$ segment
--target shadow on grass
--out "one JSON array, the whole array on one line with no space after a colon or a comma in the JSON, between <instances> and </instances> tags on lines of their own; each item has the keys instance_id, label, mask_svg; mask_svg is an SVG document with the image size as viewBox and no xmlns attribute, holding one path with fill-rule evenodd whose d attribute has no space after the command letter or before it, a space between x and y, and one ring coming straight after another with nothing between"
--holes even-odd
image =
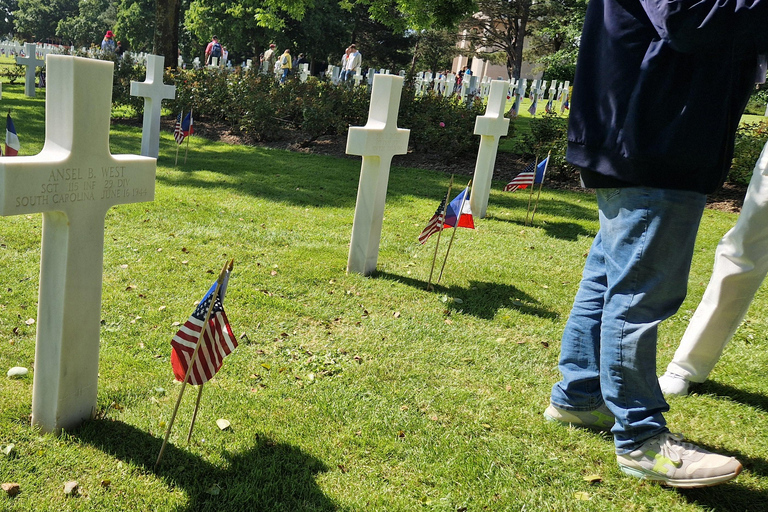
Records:
<instances>
[{"instance_id":1,"label":"shadow on grass","mask_svg":"<svg viewBox=\"0 0 768 512\"><path fill-rule=\"evenodd\" d=\"M181 487L190 500L184 511L232 511L259 510L282 511L336 511L334 503L324 495L315 482L315 475L328 470L322 462L293 446L274 442L267 438L255 438L253 448L236 453L223 453L225 463L220 468L195 455L168 443L159 468L154 472L154 464L163 441L124 422L107 420L93 420L70 434L74 439L103 451L120 460L128 461L163 479L168 487Z\"/></svg>"},{"instance_id":2,"label":"shadow on grass","mask_svg":"<svg viewBox=\"0 0 768 512\"><path fill-rule=\"evenodd\" d=\"M729 398L734 401L763 411L768 413L768 397L762 394L743 390L729 385L720 383L715 381L708 380L703 383L692 386L691 391L700 394L712 394L718 396ZM768 504L766 508L768 511Z\"/></svg>"},{"instance_id":3,"label":"shadow on grass","mask_svg":"<svg viewBox=\"0 0 768 512\"><path fill-rule=\"evenodd\" d=\"M433 293L445 294L454 299L459 299L463 302L459 303L452 300L446 302L446 309L450 311L461 312L484 319L493 319L500 308L514 309L523 314L556 320L559 316L555 311L545 308L533 297L511 285L497 283L477 281L470 281L468 288L453 286L447 287L433 284ZM373 277L394 281L426 291L426 281L387 272L376 272ZM438 277L436 272L433 281Z\"/></svg>"}]
</instances>

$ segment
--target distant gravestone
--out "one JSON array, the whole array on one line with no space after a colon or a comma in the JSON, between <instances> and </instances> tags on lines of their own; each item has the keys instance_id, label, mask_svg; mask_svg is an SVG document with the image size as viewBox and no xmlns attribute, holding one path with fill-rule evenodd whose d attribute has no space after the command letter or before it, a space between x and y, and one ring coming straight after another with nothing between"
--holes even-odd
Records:
<instances>
[{"instance_id":1,"label":"distant gravestone","mask_svg":"<svg viewBox=\"0 0 768 512\"><path fill-rule=\"evenodd\" d=\"M130 81L130 95L145 98L141 150L141 155L158 159L159 151L161 105L162 99L174 99L176 89L174 85L163 85L164 56L150 55L147 57L146 78L144 82Z\"/></svg>"},{"instance_id":2,"label":"distant gravestone","mask_svg":"<svg viewBox=\"0 0 768 512\"><path fill-rule=\"evenodd\" d=\"M113 62L57 55L49 55L47 61L49 82L46 97L46 135L44 147L38 155L0 159L0 216L43 213L41 262L32 404L32 423L46 433L74 427L96 413L105 214L113 205L153 200L156 160L134 155L112 155L109 150L109 139Z\"/></svg>"},{"instance_id":3,"label":"distant gravestone","mask_svg":"<svg viewBox=\"0 0 768 512\"><path fill-rule=\"evenodd\" d=\"M372 86L374 82L374 76L376 75L376 71L372 68L371 67L368 71L367 78L367 82L370 88Z\"/></svg>"},{"instance_id":4,"label":"distant gravestone","mask_svg":"<svg viewBox=\"0 0 768 512\"><path fill-rule=\"evenodd\" d=\"M399 76L404 78L406 75L406 74L405 70L400 70L399 75Z\"/></svg>"},{"instance_id":5,"label":"distant gravestone","mask_svg":"<svg viewBox=\"0 0 768 512\"><path fill-rule=\"evenodd\" d=\"M491 82L489 97L485 114L476 118L474 134L482 135L477 157L470 199L470 207L474 216L484 218L486 213L495 161L500 137L508 134L510 120L504 117L504 109L506 104L508 83L503 80L495 80Z\"/></svg>"},{"instance_id":6,"label":"distant gravestone","mask_svg":"<svg viewBox=\"0 0 768 512\"><path fill-rule=\"evenodd\" d=\"M300 78L301 83L305 83L310 75L309 67L309 63L302 63L301 65Z\"/></svg>"},{"instance_id":7,"label":"distant gravestone","mask_svg":"<svg viewBox=\"0 0 768 512\"><path fill-rule=\"evenodd\" d=\"M211 69L218 68L219 66L219 58L217 57L211 57L211 62L209 66L207 66Z\"/></svg>"},{"instance_id":8,"label":"distant gravestone","mask_svg":"<svg viewBox=\"0 0 768 512\"><path fill-rule=\"evenodd\" d=\"M338 66L333 66L332 75L332 82L337 85L340 83L340 78L341 68Z\"/></svg>"},{"instance_id":9,"label":"distant gravestone","mask_svg":"<svg viewBox=\"0 0 768 512\"><path fill-rule=\"evenodd\" d=\"M446 78L445 90L444 95L450 97L453 95L455 86L455 74L449 73Z\"/></svg>"},{"instance_id":10,"label":"distant gravestone","mask_svg":"<svg viewBox=\"0 0 768 512\"><path fill-rule=\"evenodd\" d=\"M45 61L36 58L36 45L33 43L25 43L25 57L16 56L16 63L22 65L26 66L25 83L25 95L28 97L36 97L35 84L36 67L41 67L45 65Z\"/></svg>"},{"instance_id":11,"label":"distant gravestone","mask_svg":"<svg viewBox=\"0 0 768 512\"><path fill-rule=\"evenodd\" d=\"M358 67L353 78L355 86L358 87L361 83L363 78L361 69L362 68Z\"/></svg>"},{"instance_id":12,"label":"distant gravestone","mask_svg":"<svg viewBox=\"0 0 768 512\"><path fill-rule=\"evenodd\" d=\"M376 270L391 160L395 154L406 154L410 130L397 128L397 119L403 83L403 77L378 74L374 79L367 124L363 127L349 127L346 154L362 155L362 164L349 252L347 271L368 275Z\"/></svg>"}]
</instances>

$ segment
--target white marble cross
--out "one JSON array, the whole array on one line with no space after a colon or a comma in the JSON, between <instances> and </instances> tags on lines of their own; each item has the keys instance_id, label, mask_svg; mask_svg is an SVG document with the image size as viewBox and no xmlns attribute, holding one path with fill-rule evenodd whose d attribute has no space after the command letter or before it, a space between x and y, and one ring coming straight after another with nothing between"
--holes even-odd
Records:
<instances>
[{"instance_id":1,"label":"white marble cross","mask_svg":"<svg viewBox=\"0 0 768 512\"><path fill-rule=\"evenodd\" d=\"M309 65L308 63L301 63L300 81L304 84L309 76L310 76Z\"/></svg>"},{"instance_id":2,"label":"white marble cross","mask_svg":"<svg viewBox=\"0 0 768 512\"><path fill-rule=\"evenodd\" d=\"M158 159L159 151L161 104L163 99L175 99L175 85L163 85L164 57L155 55L147 55L146 78L144 82L130 81L130 95L145 98L144 108L141 151L141 155Z\"/></svg>"},{"instance_id":3,"label":"white marble cross","mask_svg":"<svg viewBox=\"0 0 768 512\"><path fill-rule=\"evenodd\" d=\"M346 154L362 155L362 164L349 252L347 271L368 275L376 270L391 160L395 154L406 154L410 130L397 128L397 120L403 83L403 78L398 76L378 74L374 77L368 120L364 127L349 127Z\"/></svg>"},{"instance_id":4,"label":"white marble cross","mask_svg":"<svg viewBox=\"0 0 768 512\"><path fill-rule=\"evenodd\" d=\"M362 68L358 67L353 78L355 85L355 86L359 86L361 83L363 78L361 69Z\"/></svg>"},{"instance_id":5,"label":"white marble cross","mask_svg":"<svg viewBox=\"0 0 768 512\"><path fill-rule=\"evenodd\" d=\"M151 201L154 197L156 160L132 155L111 155L109 144L113 62L58 55L49 55L47 59L48 83L46 98L46 135L44 147L38 155L0 158L0 216L43 213L41 262L32 404L32 423L46 433L74 427L93 416L96 408L97 394L105 217L108 209L117 204Z\"/></svg>"},{"instance_id":6,"label":"white marble cross","mask_svg":"<svg viewBox=\"0 0 768 512\"><path fill-rule=\"evenodd\" d=\"M26 66L25 87L25 95L28 97L36 97L35 86L36 67L41 67L45 65L45 61L36 58L36 43L25 43L25 57L16 56L16 63L22 65Z\"/></svg>"},{"instance_id":7,"label":"white marble cross","mask_svg":"<svg viewBox=\"0 0 768 512\"><path fill-rule=\"evenodd\" d=\"M489 96L485 114L476 118L474 134L482 135L477 157L470 199L470 206L473 216L485 218L496 157L500 136L507 136L510 120L504 117L505 108L507 100L508 81L494 79L491 83Z\"/></svg>"}]
</instances>

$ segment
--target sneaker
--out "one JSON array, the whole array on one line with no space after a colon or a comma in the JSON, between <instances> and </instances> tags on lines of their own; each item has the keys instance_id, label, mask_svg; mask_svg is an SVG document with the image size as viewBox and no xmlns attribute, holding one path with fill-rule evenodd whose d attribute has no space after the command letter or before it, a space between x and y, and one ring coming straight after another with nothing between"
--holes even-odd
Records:
<instances>
[{"instance_id":1,"label":"sneaker","mask_svg":"<svg viewBox=\"0 0 768 512\"><path fill-rule=\"evenodd\" d=\"M668 371L658 379L659 384L664 395L684 396L688 394L690 381L684 377Z\"/></svg>"},{"instance_id":2,"label":"sneaker","mask_svg":"<svg viewBox=\"0 0 768 512\"><path fill-rule=\"evenodd\" d=\"M604 403L599 408L589 411L570 411L559 408L551 404L547 407L544 413L544 417L548 420L560 423L564 425L570 425L604 431L610 431L614 424L614 417Z\"/></svg>"},{"instance_id":3,"label":"sneaker","mask_svg":"<svg viewBox=\"0 0 768 512\"><path fill-rule=\"evenodd\" d=\"M681 435L667 432L649 439L638 449L627 454L617 455L617 462L624 473L638 478L656 481L668 486L686 488L706 487L719 484L735 478L742 471L742 466L735 458L713 453L690 443L684 442Z\"/></svg>"}]
</instances>

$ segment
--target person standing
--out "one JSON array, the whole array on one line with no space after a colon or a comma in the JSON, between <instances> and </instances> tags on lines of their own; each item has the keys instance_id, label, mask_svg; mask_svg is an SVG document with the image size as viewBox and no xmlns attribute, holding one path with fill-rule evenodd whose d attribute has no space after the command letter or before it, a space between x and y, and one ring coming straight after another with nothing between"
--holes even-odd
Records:
<instances>
[{"instance_id":1,"label":"person standing","mask_svg":"<svg viewBox=\"0 0 768 512\"><path fill-rule=\"evenodd\" d=\"M208 44L205 51L205 60L206 66L212 64L212 58L216 58L221 60L222 54L222 47L216 35L214 35L211 40Z\"/></svg>"},{"instance_id":2,"label":"person standing","mask_svg":"<svg viewBox=\"0 0 768 512\"><path fill-rule=\"evenodd\" d=\"M345 80L351 80L355 73L357 69L361 67L362 63L362 57L360 53L356 48L356 44L352 44L349 48L349 53L346 62L346 69Z\"/></svg>"},{"instance_id":3,"label":"person standing","mask_svg":"<svg viewBox=\"0 0 768 512\"><path fill-rule=\"evenodd\" d=\"M101 43L101 50L106 53L114 53L116 49L116 44L115 44L113 32L111 30L107 30L105 35Z\"/></svg>"},{"instance_id":4,"label":"person standing","mask_svg":"<svg viewBox=\"0 0 768 512\"><path fill-rule=\"evenodd\" d=\"M580 43L569 122L567 160L581 169L582 183L596 190L600 226L587 257L580 285L562 336L559 369L563 378L553 386L544 417L555 422L612 431L619 468L626 474L678 487L698 487L718 484L736 477L743 468L735 458L712 453L669 432L663 413L669 410L656 378L657 331L659 323L676 312L685 297L694 244L707 193L714 191L725 179L733 152L736 128L753 87L759 52L768 51L768 38L762 29L768 21L768 1L708 0L683 4L682 0L658 3L635 0L590 0ZM716 106L710 101L713 94L719 99Z\"/></svg>"},{"instance_id":5,"label":"person standing","mask_svg":"<svg viewBox=\"0 0 768 512\"><path fill-rule=\"evenodd\" d=\"M291 73L292 65L292 61L290 53L290 50L286 48L280 59L280 66L281 72L280 83L283 84Z\"/></svg>"},{"instance_id":6,"label":"person standing","mask_svg":"<svg viewBox=\"0 0 768 512\"><path fill-rule=\"evenodd\" d=\"M768 274L768 143L766 143L754 168L740 214L734 227L725 234L717 246L712 276L702 298L664 375L658 379L663 394L682 396L688 394L690 383L704 382L714 367L726 346L743 320L756 293Z\"/></svg>"},{"instance_id":7,"label":"person standing","mask_svg":"<svg viewBox=\"0 0 768 512\"><path fill-rule=\"evenodd\" d=\"M351 47L347 47L343 56L341 60L341 69L339 79L340 82L344 82L346 79L347 69L347 65L348 61L351 51Z\"/></svg>"},{"instance_id":8,"label":"person standing","mask_svg":"<svg viewBox=\"0 0 768 512\"><path fill-rule=\"evenodd\" d=\"M262 72L267 74L275 72L274 71L277 54L276 56L276 46L273 42L269 46L268 50L264 52L263 57L262 64L263 62Z\"/></svg>"}]
</instances>

